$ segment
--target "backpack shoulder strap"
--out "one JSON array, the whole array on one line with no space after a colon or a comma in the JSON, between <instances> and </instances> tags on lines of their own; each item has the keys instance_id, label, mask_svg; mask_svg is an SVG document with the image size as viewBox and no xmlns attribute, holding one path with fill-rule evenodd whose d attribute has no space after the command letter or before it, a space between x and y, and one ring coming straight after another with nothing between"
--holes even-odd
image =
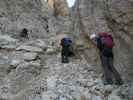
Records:
<instances>
[{"instance_id":1,"label":"backpack shoulder strap","mask_svg":"<svg viewBox=\"0 0 133 100\"><path fill-rule=\"evenodd\" d=\"M103 41L102 43L102 39L103 38L100 37L96 38L96 42L97 46L101 51L104 46Z\"/></svg>"},{"instance_id":2,"label":"backpack shoulder strap","mask_svg":"<svg viewBox=\"0 0 133 100\"><path fill-rule=\"evenodd\" d=\"M112 40L113 42L113 38L112 35L108 35L108 38L109 36Z\"/></svg>"}]
</instances>

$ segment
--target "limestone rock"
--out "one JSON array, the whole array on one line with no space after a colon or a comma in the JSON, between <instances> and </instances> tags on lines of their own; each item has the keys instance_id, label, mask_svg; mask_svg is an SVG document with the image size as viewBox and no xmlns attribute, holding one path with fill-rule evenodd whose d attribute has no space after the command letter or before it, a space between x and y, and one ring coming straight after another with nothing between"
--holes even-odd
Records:
<instances>
[{"instance_id":1,"label":"limestone rock","mask_svg":"<svg viewBox=\"0 0 133 100\"><path fill-rule=\"evenodd\" d=\"M54 89L56 86L56 77L54 75L53 77L49 77L47 80L48 89Z\"/></svg>"},{"instance_id":2,"label":"limestone rock","mask_svg":"<svg viewBox=\"0 0 133 100\"><path fill-rule=\"evenodd\" d=\"M17 48L15 49L18 50L22 50L34 52L43 52L43 49L37 47L29 46L22 45Z\"/></svg>"},{"instance_id":3,"label":"limestone rock","mask_svg":"<svg viewBox=\"0 0 133 100\"><path fill-rule=\"evenodd\" d=\"M15 39L8 35L0 35L0 47L6 49L15 49L16 48L16 44L18 41L19 40Z\"/></svg>"},{"instance_id":4,"label":"limestone rock","mask_svg":"<svg viewBox=\"0 0 133 100\"><path fill-rule=\"evenodd\" d=\"M57 49L56 51L56 48L52 47L48 47L46 51L47 54L52 54L56 53Z\"/></svg>"},{"instance_id":5,"label":"limestone rock","mask_svg":"<svg viewBox=\"0 0 133 100\"><path fill-rule=\"evenodd\" d=\"M49 100L53 99L53 100L57 98L57 95L50 91L46 92L43 92L42 95L42 100L46 100L44 99Z\"/></svg>"},{"instance_id":6,"label":"limestone rock","mask_svg":"<svg viewBox=\"0 0 133 100\"><path fill-rule=\"evenodd\" d=\"M120 92L119 92L122 97L125 98L129 98L129 100L131 99L132 100L133 98L133 94L132 96L133 92L132 91L133 87L132 82L129 84L125 84L122 88L121 86Z\"/></svg>"},{"instance_id":7,"label":"limestone rock","mask_svg":"<svg viewBox=\"0 0 133 100\"><path fill-rule=\"evenodd\" d=\"M0 35L0 39L1 41L4 40L10 42L17 42L17 39L15 39L8 35Z\"/></svg>"},{"instance_id":8,"label":"limestone rock","mask_svg":"<svg viewBox=\"0 0 133 100\"><path fill-rule=\"evenodd\" d=\"M69 11L68 6L66 0L48 0L48 3L50 7L54 9L55 12L54 12L57 17L59 15L64 16L68 16L69 15Z\"/></svg>"},{"instance_id":9,"label":"limestone rock","mask_svg":"<svg viewBox=\"0 0 133 100\"><path fill-rule=\"evenodd\" d=\"M101 100L103 99L99 96L93 96L92 100Z\"/></svg>"},{"instance_id":10,"label":"limestone rock","mask_svg":"<svg viewBox=\"0 0 133 100\"><path fill-rule=\"evenodd\" d=\"M37 62L34 61L32 62L25 62L21 64L16 68L16 72L19 73L24 72L28 72L34 74L38 74L41 68L40 63L41 62L35 61Z\"/></svg>"},{"instance_id":11,"label":"limestone rock","mask_svg":"<svg viewBox=\"0 0 133 100\"><path fill-rule=\"evenodd\" d=\"M29 60L27 61L31 60L35 60L37 56L37 53L33 53L29 52L31 53L24 53L23 55L23 59L25 60Z\"/></svg>"},{"instance_id":12,"label":"limestone rock","mask_svg":"<svg viewBox=\"0 0 133 100\"><path fill-rule=\"evenodd\" d=\"M11 66L15 66L15 67L20 64L21 61L17 59L13 59L10 64Z\"/></svg>"},{"instance_id":13,"label":"limestone rock","mask_svg":"<svg viewBox=\"0 0 133 100\"><path fill-rule=\"evenodd\" d=\"M45 41L44 43L44 41L40 39L41 40L37 39L39 40L35 41L35 46L45 49L49 46L47 45Z\"/></svg>"},{"instance_id":14,"label":"limestone rock","mask_svg":"<svg viewBox=\"0 0 133 100\"><path fill-rule=\"evenodd\" d=\"M110 95L108 98L108 100L122 100L120 97L114 94L115 95Z\"/></svg>"},{"instance_id":15,"label":"limestone rock","mask_svg":"<svg viewBox=\"0 0 133 100\"><path fill-rule=\"evenodd\" d=\"M111 93L114 88L112 85L108 85L106 86L105 87L105 92L107 93Z\"/></svg>"},{"instance_id":16,"label":"limestone rock","mask_svg":"<svg viewBox=\"0 0 133 100\"><path fill-rule=\"evenodd\" d=\"M50 100L50 96L46 94L43 94L42 96L43 100L46 100L44 99L49 100Z\"/></svg>"},{"instance_id":17,"label":"limestone rock","mask_svg":"<svg viewBox=\"0 0 133 100\"><path fill-rule=\"evenodd\" d=\"M11 50L16 49L17 46L15 45L5 45L1 46L2 49L6 49Z\"/></svg>"},{"instance_id":18,"label":"limestone rock","mask_svg":"<svg viewBox=\"0 0 133 100\"><path fill-rule=\"evenodd\" d=\"M28 41L25 43L23 44L26 45L36 47L43 48L41 49L46 49L47 48L49 44L45 42L47 41L46 40L40 39L36 39L34 40Z\"/></svg>"}]
</instances>

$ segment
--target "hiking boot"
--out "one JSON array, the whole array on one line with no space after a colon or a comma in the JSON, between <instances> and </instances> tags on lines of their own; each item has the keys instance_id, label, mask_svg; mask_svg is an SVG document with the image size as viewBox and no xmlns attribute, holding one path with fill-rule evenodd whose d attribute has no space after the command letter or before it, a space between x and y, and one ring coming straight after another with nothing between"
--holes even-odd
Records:
<instances>
[{"instance_id":1,"label":"hiking boot","mask_svg":"<svg viewBox=\"0 0 133 100\"><path fill-rule=\"evenodd\" d=\"M113 83L113 81L104 81L104 85L112 85Z\"/></svg>"},{"instance_id":2,"label":"hiking boot","mask_svg":"<svg viewBox=\"0 0 133 100\"><path fill-rule=\"evenodd\" d=\"M62 63L68 63L69 61L67 57L65 57L62 59Z\"/></svg>"}]
</instances>

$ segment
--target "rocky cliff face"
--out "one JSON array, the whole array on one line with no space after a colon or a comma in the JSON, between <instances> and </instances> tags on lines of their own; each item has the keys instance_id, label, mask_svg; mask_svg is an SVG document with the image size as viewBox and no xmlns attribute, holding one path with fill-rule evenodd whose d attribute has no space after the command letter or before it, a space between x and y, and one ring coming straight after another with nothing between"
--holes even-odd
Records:
<instances>
[{"instance_id":1,"label":"rocky cliff face","mask_svg":"<svg viewBox=\"0 0 133 100\"><path fill-rule=\"evenodd\" d=\"M49 0L47 3L45 0L26 0L28 1L22 0L9 0L11 1L5 0L1 0L0 3L0 33L4 34L17 35L21 32L23 28L27 28L31 37L37 37L42 38L49 37L52 33L52 35L56 35L56 33L64 31L66 32L69 31L70 26L69 25L71 24L69 19L69 15L68 8L67 4L65 0L54 0L53 2Z\"/></svg>"},{"instance_id":2,"label":"rocky cliff face","mask_svg":"<svg viewBox=\"0 0 133 100\"><path fill-rule=\"evenodd\" d=\"M64 16L68 16L69 14L68 6L66 0L48 0L48 3L50 7L54 9L55 12L53 13L57 16L59 15Z\"/></svg>"},{"instance_id":3,"label":"rocky cliff face","mask_svg":"<svg viewBox=\"0 0 133 100\"><path fill-rule=\"evenodd\" d=\"M118 68L121 73L123 77L125 77L129 79L132 79L133 75L132 71L133 59L132 61L133 56L131 55L133 51L133 37L133 29L132 31L133 23L133 1L131 0L77 0L74 10L75 14L77 14L77 10L79 6L79 11L82 25L80 27L81 29L79 30L86 32L84 33L99 32L103 31L108 32L110 32L113 36L115 40L115 45L114 49L115 57L115 64L116 68ZM95 56L95 53L94 54Z\"/></svg>"},{"instance_id":4,"label":"rocky cliff face","mask_svg":"<svg viewBox=\"0 0 133 100\"><path fill-rule=\"evenodd\" d=\"M0 3L0 27L1 31L0 33L4 34L5 33L12 34L16 34L20 33L20 32L23 28L27 28L32 36L42 37L46 37L46 33L47 35L46 29L47 21L45 20L48 14L47 12L48 8L47 3L42 3L42 1L40 0L20 0L22 1L14 0L9 0L11 1L5 0L1 0ZM44 7L45 11L43 9L43 13L42 10Z\"/></svg>"},{"instance_id":5,"label":"rocky cliff face","mask_svg":"<svg viewBox=\"0 0 133 100\"><path fill-rule=\"evenodd\" d=\"M48 0L49 8L50 8L49 13L50 17L49 15L49 21L48 21L50 34L51 33L54 35L64 32L70 32L71 30L71 25L72 25L69 15L69 10L66 0Z\"/></svg>"},{"instance_id":6,"label":"rocky cliff face","mask_svg":"<svg viewBox=\"0 0 133 100\"><path fill-rule=\"evenodd\" d=\"M105 86L102 80L102 74L97 73L99 66L99 62L97 65L97 52L93 45L88 41L90 45L87 44L87 49L81 47L83 42L79 42L80 48L75 48L81 50L81 52L75 52L75 57L69 58L70 62L66 64L61 63L61 59L59 46L58 42L61 36L56 34L63 32L70 32L71 26L72 24L67 14L63 14L67 10L58 9L67 6L64 0L54 0L56 1L55 5L59 3L59 5L54 8L49 7L44 0L0 0L0 100L133 100L133 84L129 82L124 80L124 85L120 86L114 84ZM118 62L117 66L121 68L121 73L124 69L129 75L129 70L131 62L129 54L132 52L127 52L125 48L129 44L124 41L120 41L120 37L116 37L115 32L119 32L123 35L118 27L118 31L114 30L117 27L114 27L115 23L112 19L114 19L113 14L109 17L108 12L104 12L103 8L104 2L96 0L82 0L79 2L81 11L81 17L77 17L72 21L78 25L73 25L77 33L82 27L84 32L99 31L104 31L108 30L112 33L117 41L116 43L119 44L115 51L119 50L118 54L115 56L118 58L116 62ZM17 35L19 35L21 30L26 27L29 31L30 39L22 38L16 38ZM78 24L80 18L83 18L81 21L84 27ZM124 48L121 47L121 52L119 49L121 42ZM58 13L55 17L54 15L56 8ZM109 8L114 4L109 3L109 6L106 7ZM125 63L127 66L122 69L122 67ZM123 59L128 59L129 63L128 62ZM133 49L127 48L131 51ZM120 60L124 61L119 63ZM88 8L91 9L88 12ZM126 34L127 37L130 34ZM127 74L123 74L124 77ZM128 23L125 25L129 26ZM103 25L102 27L99 25Z\"/></svg>"}]
</instances>

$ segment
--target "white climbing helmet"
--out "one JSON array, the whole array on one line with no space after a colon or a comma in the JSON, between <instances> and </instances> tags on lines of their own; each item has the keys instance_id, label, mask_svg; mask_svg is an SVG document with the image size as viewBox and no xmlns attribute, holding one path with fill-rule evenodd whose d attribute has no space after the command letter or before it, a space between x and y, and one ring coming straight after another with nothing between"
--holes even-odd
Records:
<instances>
[{"instance_id":1,"label":"white climbing helmet","mask_svg":"<svg viewBox=\"0 0 133 100\"><path fill-rule=\"evenodd\" d=\"M92 39L96 38L96 33L94 32L90 35L90 39Z\"/></svg>"}]
</instances>

